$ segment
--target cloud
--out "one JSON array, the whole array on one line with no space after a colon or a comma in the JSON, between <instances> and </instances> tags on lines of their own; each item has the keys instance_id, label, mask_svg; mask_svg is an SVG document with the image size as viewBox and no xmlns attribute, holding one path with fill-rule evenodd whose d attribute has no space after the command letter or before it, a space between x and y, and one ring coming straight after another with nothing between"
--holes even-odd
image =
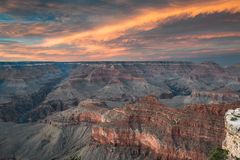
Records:
<instances>
[{"instance_id":1,"label":"cloud","mask_svg":"<svg viewBox=\"0 0 240 160\"><path fill-rule=\"evenodd\" d=\"M235 53L239 51L240 27L240 2L236 0L212 0L208 1L192 0L151 0L147 1L139 0L127 1L111 0L92 0L88 1L76 0L72 1L62 0L39 0L33 1L27 0L21 3L15 0L3 0L0 9L0 37L4 37L0 41L0 53L4 60L20 59L35 60L57 60L61 61L88 60L155 60L190 57L197 57L200 55L217 55ZM1 23L1 14L4 15Z\"/></svg>"}]
</instances>

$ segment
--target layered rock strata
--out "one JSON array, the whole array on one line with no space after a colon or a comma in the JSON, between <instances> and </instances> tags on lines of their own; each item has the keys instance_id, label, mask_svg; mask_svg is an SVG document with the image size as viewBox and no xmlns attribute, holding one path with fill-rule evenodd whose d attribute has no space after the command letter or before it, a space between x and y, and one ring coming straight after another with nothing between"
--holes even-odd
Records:
<instances>
[{"instance_id":1,"label":"layered rock strata","mask_svg":"<svg viewBox=\"0 0 240 160\"><path fill-rule=\"evenodd\" d=\"M110 107L115 107L134 102L139 98L149 95L155 95L163 104L174 107L181 107L190 104L209 104L232 103L240 100L240 65L236 65L227 67L223 67L215 63L210 62L202 63L180 62L101 62L61 63L32 63L28 62L16 63L0 63L0 120L5 121L24 122L35 121L46 118L50 114L78 106L78 103L87 99L97 99L103 101Z\"/></svg>"},{"instance_id":2,"label":"layered rock strata","mask_svg":"<svg viewBox=\"0 0 240 160\"><path fill-rule=\"evenodd\" d=\"M199 105L187 106L181 109L173 109L159 103L157 99L151 95L140 100L135 103L126 105L122 107L113 109L100 109L84 106L86 110L74 115L75 118L71 118L71 121L80 123L85 122L89 122L93 124L92 129L92 138L96 143L104 146L125 147L138 147L140 153L148 150L151 158L158 159L164 159L168 160L177 159L183 159L206 160L211 150L220 146L225 136L224 133L224 114L228 109L237 107L237 104L207 105Z\"/></svg>"}]
</instances>

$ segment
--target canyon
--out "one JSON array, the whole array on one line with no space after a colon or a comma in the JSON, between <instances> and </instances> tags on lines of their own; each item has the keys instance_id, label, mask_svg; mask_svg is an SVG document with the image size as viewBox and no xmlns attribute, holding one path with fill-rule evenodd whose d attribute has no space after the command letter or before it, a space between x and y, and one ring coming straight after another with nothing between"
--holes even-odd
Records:
<instances>
[{"instance_id":1,"label":"canyon","mask_svg":"<svg viewBox=\"0 0 240 160\"><path fill-rule=\"evenodd\" d=\"M217 147L221 147L224 140L228 146L232 143L228 133L226 134L224 118L225 114L230 109L240 108L240 64L224 67L212 62L197 63L187 62L80 62L76 63L64 62L59 63L51 62L23 62L15 63L1 62L0 67L0 159L10 158L21 159L47 159L58 159L63 160L67 159L72 155L80 155L82 159L91 160L132 159L136 160L143 159L183 160L187 159L198 160L203 160L207 159L211 151Z\"/></svg>"}]
</instances>

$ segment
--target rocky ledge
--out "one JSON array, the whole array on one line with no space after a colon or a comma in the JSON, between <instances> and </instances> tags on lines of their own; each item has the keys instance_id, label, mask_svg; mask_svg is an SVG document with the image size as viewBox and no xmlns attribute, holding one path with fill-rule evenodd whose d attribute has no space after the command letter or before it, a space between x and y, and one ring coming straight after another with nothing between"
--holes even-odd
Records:
<instances>
[{"instance_id":1,"label":"rocky ledge","mask_svg":"<svg viewBox=\"0 0 240 160\"><path fill-rule=\"evenodd\" d=\"M223 148L229 151L229 159L231 159L240 158L240 108L236 108L238 109L232 110L232 109L227 111L225 115L225 125L226 137L223 143Z\"/></svg>"}]
</instances>

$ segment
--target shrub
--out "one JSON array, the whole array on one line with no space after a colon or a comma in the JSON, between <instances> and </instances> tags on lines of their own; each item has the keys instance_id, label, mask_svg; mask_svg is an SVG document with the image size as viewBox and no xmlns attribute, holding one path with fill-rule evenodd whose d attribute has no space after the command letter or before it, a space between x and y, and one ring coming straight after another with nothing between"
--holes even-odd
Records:
<instances>
[{"instance_id":1,"label":"shrub","mask_svg":"<svg viewBox=\"0 0 240 160\"><path fill-rule=\"evenodd\" d=\"M228 156L228 151L224 149L220 148L216 148L216 149L212 151L209 157L209 160L226 160Z\"/></svg>"},{"instance_id":2,"label":"shrub","mask_svg":"<svg viewBox=\"0 0 240 160\"><path fill-rule=\"evenodd\" d=\"M73 155L75 156L71 156L69 160L82 160L81 157L82 156Z\"/></svg>"},{"instance_id":3,"label":"shrub","mask_svg":"<svg viewBox=\"0 0 240 160\"><path fill-rule=\"evenodd\" d=\"M232 116L230 120L233 121L235 121L239 118L233 117Z\"/></svg>"}]
</instances>

